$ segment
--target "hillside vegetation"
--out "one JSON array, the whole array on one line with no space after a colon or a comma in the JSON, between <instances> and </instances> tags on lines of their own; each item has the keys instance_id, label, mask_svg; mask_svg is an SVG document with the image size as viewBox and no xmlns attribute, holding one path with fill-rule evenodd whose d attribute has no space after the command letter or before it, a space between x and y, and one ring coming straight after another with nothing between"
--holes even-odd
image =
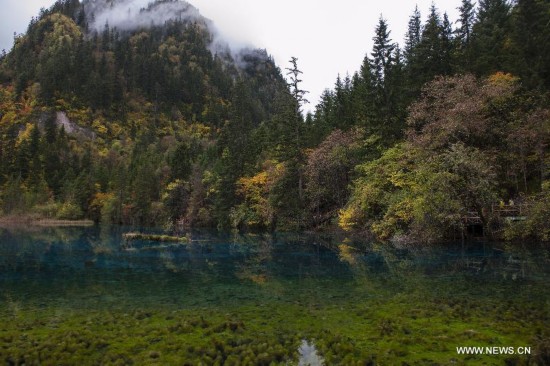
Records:
<instances>
[{"instance_id":1,"label":"hillside vegetation","mask_svg":"<svg viewBox=\"0 0 550 366\"><path fill-rule=\"evenodd\" d=\"M374 45L355 74L338 77L332 89L327 89L312 114L301 112L308 95L301 89L298 59L278 68L265 50L232 49L219 38L211 23L189 4L179 1L156 1L119 24L97 24L109 9L126 6L126 2L62 0L32 20L26 33L17 37L13 49L0 58L0 207L3 215L30 214L63 219L89 218L101 223L252 230L299 230L338 226L347 231L364 232L383 240L427 243L469 236L474 226L482 227L484 235L510 239L550 240L550 107L548 97L550 82L550 2L543 0L481 0L476 8L470 0L462 0L459 19L451 21L433 5L423 23L418 8L412 12L403 48L391 39L388 23L381 17L374 33ZM505 208L518 214L505 216ZM160 18L168 13L178 16Z\"/></svg>"}]
</instances>

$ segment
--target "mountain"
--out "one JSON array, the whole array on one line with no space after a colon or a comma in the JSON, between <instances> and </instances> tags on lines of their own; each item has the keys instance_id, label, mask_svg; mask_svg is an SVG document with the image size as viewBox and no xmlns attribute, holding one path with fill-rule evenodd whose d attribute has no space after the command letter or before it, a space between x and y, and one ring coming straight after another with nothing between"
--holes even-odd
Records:
<instances>
[{"instance_id":1,"label":"mountain","mask_svg":"<svg viewBox=\"0 0 550 366\"><path fill-rule=\"evenodd\" d=\"M550 240L550 110L548 42L549 5L545 2L481 2L475 19L469 0L461 10L460 29L452 29L452 22L433 5L424 26L416 10L411 17L404 51L391 40L388 23L380 17L372 51L366 55L358 73L336 80L334 90L326 90L313 114L302 115L307 92L301 89L301 74L296 57L285 70L287 82L265 50L237 48L226 42L214 24L187 2L161 0L144 5L143 0L62 0L32 20L25 35L18 37L11 52L0 57L0 214L67 219L87 218L104 223L165 226L170 228L213 227L246 230L299 230L326 227L361 233L400 244L431 243L482 234L490 238Z\"/></svg>"},{"instance_id":2,"label":"mountain","mask_svg":"<svg viewBox=\"0 0 550 366\"><path fill-rule=\"evenodd\" d=\"M4 186L2 205L5 214L37 208L43 214L70 217L90 217L100 221L105 202L116 201L115 212L103 213L109 221L129 223L156 223L160 220L151 213L154 202L160 202L169 182L185 182L187 194L197 194L190 185L191 174L201 175L213 168L224 147L218 142L232 126L230 121L236 117L235 104L246 95L246 116L239 115L248 133L273 117L277 95L288 91L279 69L265 50L231 48L209 20L200 15L197 9L185 1L159 0L142 7L132 0L61 0L31 21L25 34L17 38L11 53L2 57L0 68L1 133L2 137L0 185ZM212 221L202 211L204 224ZM7 194L15 189L17 197ZM63 215L63 204L69 213Z\"/></svg>"},{"instance_id":3,"label":"mountain","mask_svg":"<svg viewBox=\"0 0 550 366\"><path fill-rule=\"evenodd\" d=\"M104 0L66 1L59 2L31 22L27 34L17 40L13 50L4 61L3 80L14 82L16 97L20 96L33 83L39 83L38 97L45 103L53 106L56 99L74 99L95 109L123 111L130 95L142 97L153 103L158 107L177 108L187 117L204 112L204 105L219 98L230 99L231 88L237 78L256 76L281 83L282 79L276 67L265 51L241 49L233 50L220 38L211 21L201 16L196 8L184 1L157 1L144 8L137 9L134 1L125 0L116 2ZM259 93L262 105L268 104L272 97ZM221 116L212 116L210 123L221 124ZM250 65L262 64L261 68L255 67L254 75L250 75Z\"/></svg>"}]
</instances>

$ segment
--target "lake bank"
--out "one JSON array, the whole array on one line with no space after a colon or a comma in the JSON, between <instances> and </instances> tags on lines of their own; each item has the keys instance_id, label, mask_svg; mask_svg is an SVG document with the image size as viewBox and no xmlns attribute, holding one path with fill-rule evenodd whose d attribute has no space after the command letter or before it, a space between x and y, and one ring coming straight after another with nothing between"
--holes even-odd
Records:
<instances>
[{"instance_id":1,"label":"lake bank","mask_svg":"<svg viewBox=\"0 0 550 366\"><path fill-rule=\"evenodd\" d=\"M69 220L46 218L34 215L12 215L8 216L0 216L0 227L34 226L43 227L86 227L95 225L94 221L85 219L81 220Z\"/></svg>"}]
</instances>

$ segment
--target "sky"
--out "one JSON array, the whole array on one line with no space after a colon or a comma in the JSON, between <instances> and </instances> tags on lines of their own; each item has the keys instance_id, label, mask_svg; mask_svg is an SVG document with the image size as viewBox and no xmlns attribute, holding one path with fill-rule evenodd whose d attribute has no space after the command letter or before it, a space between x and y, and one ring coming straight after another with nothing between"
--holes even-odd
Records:
<instances>
[{"instance_id":1,"label":"sky","mask_svg":"<svg viewBox=\"0 0 550 366\"><path fill-rule=\"evenodd\" d=\"M393 0L376 1L366 0L188 0L206 17L214 21L221 34L233 44L248 45L266 49L274 58L278 66L284 71L291 57L298 57L298 67L303 71L303 89L310 91L307 97L311 102L304 110L313 110L320 95L327 88L333 88L338 75L352 74L358 70L366 54L371 52L375 27L381 15L388 21L392 40L402 45L409 18L417 3L424 21L433 0L419 0L415 1ZM0 49L10 50L13 43L13 32L24 33L31 18L37 15L41 7L49 8L55 0L0 0L3 10L0 16ZM453 22L458 18L457 8L462 0L435 0L436 6L442 13L446 11ZM149 0L135 0L146 4Z\"/></svg>"}]
</instances>

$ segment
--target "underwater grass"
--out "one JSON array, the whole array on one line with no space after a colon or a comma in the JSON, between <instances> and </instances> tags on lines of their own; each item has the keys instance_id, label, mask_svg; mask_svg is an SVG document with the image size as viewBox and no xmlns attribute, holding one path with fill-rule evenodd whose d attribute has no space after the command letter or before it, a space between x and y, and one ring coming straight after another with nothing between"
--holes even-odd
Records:
<instances>
[{"instance_id":1,"label":"underwater grass","mask_svg":"<svg viewBox=\"0 0 550 366\"><path fill-rule=\"evenodd\" d=\"M189 242L188 238L184 237L165 235L152 234L138 233L133 232L131 233L124 233L122 236L125 241L143 240L144 241L167 242L176 242L185 243Z\"/></svg>"},{"instance_id":2,"label":"underwater grass","mask_svg":"<svg viewBox=\"0 0 550 366\"><path fill-rule=\"evenodd\" d=\"M413 256L382 248L345 247L338 254L297 240L288 244L255 236L242 243L198 235L187 245L154 245L155 250L122 250L122 231L114 235L92 228L84 230L49 229L42 233L6 235L0 259L0 364L17 365L298 365L302 344L311 345L327 365L550 365L550 289L547 285L547 258L528 251L524 254L513 251L490 256L486 271L470 266L469 261L479 262L479 257L450 251L450 258L434 252ZM532 347L533 355L458 355L455 349L460 346ZM147 246L137 241L135 247Z\"/></svg>"},{"instance_id":3,"label":"underwater grass","mask_svg":"<svg viewBox=\"0 0 550 366\"><path fill-rule=\"evenodd\" d=\"M297 364L299 344L305 339L313 342L328 365L396 365L530 365L543 364L545 342L550 338L548 310L543 304L530 303L524 299L504 301L485 299L466 299L458 297L427 298L425 293L400 293L356 303L343 300L328 301L309 296L292 302L285 298L262 303L252 300L224 307L219 305L179 308L172 306L122 307L118 309L74 309L59 307L5 309L1 314L0 339L0 359L7 364L46 365L98 364L115 365L137 364L248 365ZM455 346L530 346L539 353L529 356L461 356L456 353Z\"/></svg>"}]
</instances>

